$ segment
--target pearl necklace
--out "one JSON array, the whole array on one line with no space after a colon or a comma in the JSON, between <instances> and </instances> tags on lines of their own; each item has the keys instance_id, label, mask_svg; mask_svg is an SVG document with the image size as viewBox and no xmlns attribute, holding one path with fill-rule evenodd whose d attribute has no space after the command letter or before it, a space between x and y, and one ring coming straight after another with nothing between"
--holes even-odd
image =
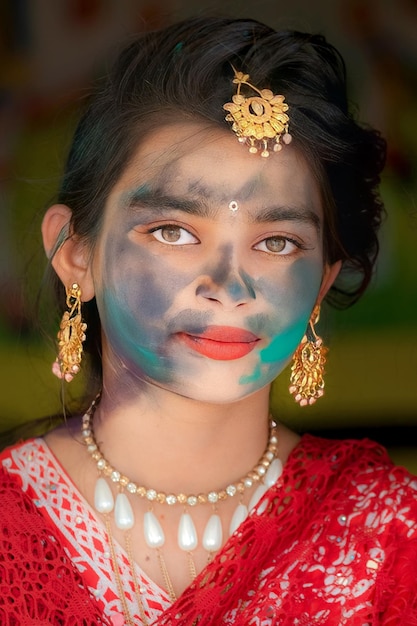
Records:
<instances>
[{"instance_id":1,"label":"pearl necklace","mask_svg":"<svg viewBox=\"0 0 417 626\"><path fill-rule=\"evenodd\" d=\"M135 526L135 517L127 493L148 500L150 508L144 515L143 522L144 539L150 548L156 549L160 569L171 600L177 600L174 591L161 550L165 542L165 535L161 525L153 510L153 505L158 504L172 506L181 504L184 509L180 517L177 538L179 548L187 554L191 580L195 579L196 573L192 552L197 548L199 541L194 523L188 509L201 504L211 504L214 510L207 523L202 538L202 545L207 552L210 560L223 544L223 532L221 519L217 512L217 504L227 499L239 495L240 501L233 514L229 529L229 537L233 534L266 492L276 481L282 473L282 463L276 456L278 442L275 422L271 418L268 442L265 450L255 467L239 480L219 490L213 490L205 494L167 493L138 485L113 467L104 457L95 438L93 424L93 418L98 402L98 398L92 402L82 419L82 437L88 451L95 463L99 473L95 488L94 497L95 510L104 515L111 546L112 546L111 529L109 514L113 513L115 526L126 533L127 550L131 569L134 574L134 566L130 544L130 530ZM248 505L243 504L244 491L257 485ZM146 623L143 604L137 592L139 609L144 623ZM115 499L107 479L118 486L118 492ZM120 575L116 566L115 572L120 594L122 591ZM121 598L128 624L126 602Z\"/></svg>"}]
</instances>

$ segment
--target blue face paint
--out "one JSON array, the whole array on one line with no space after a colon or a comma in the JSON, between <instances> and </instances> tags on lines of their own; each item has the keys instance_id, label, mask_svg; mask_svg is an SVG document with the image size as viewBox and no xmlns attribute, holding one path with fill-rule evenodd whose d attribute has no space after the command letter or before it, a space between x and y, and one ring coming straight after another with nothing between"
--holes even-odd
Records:
<instances>
[{"instance_id":1,"label":"blue face paint","mask_svg":"<svg viewBox=\"0 0 417 626\"><path fill-rule=\"evenodd\" d=\"M103 328L114 353L119 356L124 365L123 376L128 370L135 379L154 381L159 385L174 385L196 375L196 366L192 359L185 358L172 349L171 338L176 332L202 333L213 318L213 311L196 312L192 309L176 309L175 300L200 276L210 276L215 291L223 288L237 305L241 298L251 301L261 300L265 313L247 317L242 325L267 341L265 347L253 350L246 363L251 365L250 373L243 373L236 380L244 396L267 385L284 369L304 334L319 289L321 277L321 265L307 260L296 260L286 274L285 280L272 274L269 278L254 279L242 268L234 270L232 266L233 245L220 246L217 264L176 271L169 260L174 251L165 256L156 255L147 248L132 242L122 234L112 233L107 240L104 289L96 295L102 311ZM203 285L190 292L190 297L201 297L207 304L212 299L210 289ZM199 366L203 363L202 357L197 357ZM111 263L111 259L119 259L117 264Z\"/></svg>"},{"instance_id":2,"label":"blue face paint","mask_svg":"<svg viewBox=\"0 0 417 626\"><path fill-rule=\"evenodd\" d=\"M177 294L189 280L186 273L179 273L167 268L165 263L153 255L146 254L141 248L116 237L108 240L105 288L96 295L102 314L102 324L112 350L120 357L125 366L135 378L154 379L160 383L166 383L172 379L175 368L172 357L169 351L170 328L167 314ZM113 258L119 259L118 266L111 263Z\"/></svg>"},{"instance_id":3,"label":"blue face paint","mask_svg":"<svg viewBox=\"0 0 417 626\"><path fill-rule=\"evenodd\" d=\"M240 378L240 383L244 385L263 386L267 381L271 382L287 365L305 333L310 314L315 304L321 280L321 266L301 261L293 264L291 281L291 289L282 289L262 281L258 288L264 293L274 309L274 313L266 319L258 316L248 321L248 327L256 333L260 327L270 338L269 344L258 351L258 362L251 373ZM303 298L297 297L298 293L303 294Z\"/></svg>"},{"instance_id":4,"label":"blue face paint","mask_svg":"<svg viewBox=\"0 0 417 626\"><path fill-rule=\"evenodd\" d=\"M241 377L240 382L243 385L256 384L264 378L270 382L285 368L305 332L308 319L302 320L286 331L274 337L268 346L259 351L259 361L250 375Z\"/></svg>"},{"instance_id":5,"label":"blue face paint","mask_svg":"<svg viewBox=\"0 0 417 626\"><path fill-rule=\"evenodd\" d=\"M321 198L315 181L299 154L293 150L282 151L274 160L253 159L227 134L197 127L210 140L196 145L194 127L177 125L166 129L144 141L110 196L96 256L96 297L103 328L108 365L104 370L117 379L143 380L186 397L207 402L233 402L268 386L286 365L303 336L320 288L323 266L321 238ZM204 340L227 344L228 327L241 334L251 349L229 353L243 355L222 360L221 351L203 349ZM287 240L283 254L270 254L262 243L274 237ZM161 240L163 227L172 226L182 230L180 245ZM228 206L231 197L239 203L239 211L231 216ZM217 338L223 332L226 340Z\"/></svg>"},{"instance_id":6,"label":"blue face paint","mask_svg":"<svg viewBox=\"0 0 417 626\"><path fill-rule=\"evenodd\" d=\"M152 191L150 186L146 183L138 186L136 189L130 190L122 194L119 202L120 206L126 206L133 205L136 203L140 202L141 198L148 196Z\"/></svg>"},{"instance_id":7,"label":"blue face paint","mask_svg":"<svg viewBox=\"0 0 417 626\"><path fill-rule=\"evenodd\" d=\"M117 354L122 355L124 360L128 362L131 370L135 371L139 378L145 375L154 378L168 378L168 373L164 371L163 362L163 356L157 353L156 346L152 345L149 330L134 317L129 309L124 308L118 294L105 291L101 297L105 314L103 321L109 340Z\"/></svg>"},{"instance_id":8,"label":"blue face paint","mask_svg":"<svg viewBox=\"0 0 417 626\"><path fill-rule=\"evenodd\" d=\"M207 273L211 279L217 286L222 287L226 290L231 299L235 302L245 298L256 299L256 293L253 280L246 272L241 269L234 272L231 265L233 250L233 244L227 244L220 247L219 252L219 262L213 267L207 267ZM203 294L205 291L204 285L196 291L199 294Z\"/></svg>"}]
</instances>

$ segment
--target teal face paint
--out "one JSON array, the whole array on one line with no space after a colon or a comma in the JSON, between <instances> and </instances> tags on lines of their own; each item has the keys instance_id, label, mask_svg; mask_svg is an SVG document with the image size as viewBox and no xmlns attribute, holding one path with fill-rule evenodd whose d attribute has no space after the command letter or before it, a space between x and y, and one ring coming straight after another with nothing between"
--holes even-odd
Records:
<instances>
[{"instance_id":1,"label":"teal face paint","mask_svg":"<svg viewBox=\"0 0 417 626\"><path fill-rule=\"evenodd\" d=\"M259 361L250 375L240 377L240 382L242 385L259 384L264 385L267 379L270 383L285 368L305 332L307 322L302 320L286 331L274 337L268 346L259 351Z\"/></svg>"},{"instance_id":2,"label":"teal face paint","mask_svg":"<svg viewBox=\"0 0 417 626\"><path fill-rule=\"evenodd\" d=\"M146 183L139 185L135 190L130 190L122 194L120 200L120 206L122 207L126 206L127 207L134 206L140 203L141 199L149 196L152 191L150 186Z\"/></svg>"},{"instance_id":3,"label":"teal face paint","mask_svg":"<svg viewBox=\"0 0 417 626\"><path fill-rule=\"evenodd\" d=\"M290 149L273 160L257 159L243 151L228 134L193 126L174 125L154 134L145 141L114 188L107 203L105 220L95 254L95 275L96 297L103 328L108 377L106 385L116 393L121 380L130 382L146 392L153 385L192 399L210 403L234 402L268 386L287 364L303 335L320 288L323 266L321 239L321 200L313 177L295 151ZM231 197L239 203L239 210L232 215L227 207ZM202 141L195 144L196 129Z\"/></svg>"},{"instance_id":4,"label":"teal face paint","mask_svg":"<svg viewBox=\"0 0 417 626\"><path fill-rule=\"evenodd\" d=\"M123 375L131 374L134 379L154 380L161 384L172 381L179 369L187 370L173 356L171 346L172 335L177 331L186 328L191 332L196 327L199 331L207 322L202 314L197 319L190 314L182 317L180 327L173 324L169 312L177 294L191 281L188 272L176 272L169 268L164 261L122 238L112 236L109 240L106 253L107 263L105 286L97 295L98 304L102 312L102 325L113 352L119 356L124 364ZM113 258L118 259L118 265L110 263Z\"/></svg>"},{"instance_id":5,"label":"teal face paint","mask_svg":"<svg viewBox=\"0 0 417 626\"><path fill-rule=\"evenodd\" d=\"M102 299L106 313L104 325L108 329L108 333L112 342L131 364L130 370L136 365L142 372L146 372L153 377L160 376L165 377L163 365L163 356L157 354L157 349L153 344L149 334L149 330L143 325L138 324L138 320L134 318L130 311L122 306L119 299L115 293L107 292L102 293Z\"/></svg>"},{"instance_id":6,"label":"teal face paint","mask_svg":"<svg viewBox=\"0 0 417 626\"><path fill-rule=\"evenodd\" d=\"M261 324L270 338L266 346L258 351L258 361L251 373L241 377L240 384L245 385L250 385L254 388L261 387L276 378L288 363L305 333L310 315L316 301L321 281L321 266L300 261L294 264L288 284L288 290L282 287L278 288L263 281L262 288L258 286L266 295L275 311L268 319L260 319L248 320L248 327L255 329Z\"/></svg>"},{"instance_id":7,"label":"teal face paint","mask_svg":"<svg viewBox=\"0 0 417 626\"><path fill-rule=\"evenodd\" d=\"M109 238L108 257L120 259L116 269L108 272L104 291L97 297L104 312L103 326L114 351L122 357L125 367L135 379L153 380L159 385L175 385L179 380L196 375L195 363L177 354L172 337L179 332L202 334L209 324L218 323L214 311L209 311L210 292L198 286L190 295L204 297L204 312L192 308L183 310L175 308L175 300L200 276L210 276L213 283L225 290L236 304L246 293L246 300L261 301L262 314L246 318L238 324L262 338L262 347L255 349L248 359L251 369L247 373L247 365L242 365L243 374L238 378L241 394L246 395L266 386L284 369L305 332L309 317L315 303L321 280L321 264L301 260L293 263L284 280L280 276L255 280L241 268L235 275L230 266L231 247L226 247L218 252L218 264L189 270L175 271L164 259L149 253L145 248L129 243L120 238Z\"/></svg>"}]
</instances>

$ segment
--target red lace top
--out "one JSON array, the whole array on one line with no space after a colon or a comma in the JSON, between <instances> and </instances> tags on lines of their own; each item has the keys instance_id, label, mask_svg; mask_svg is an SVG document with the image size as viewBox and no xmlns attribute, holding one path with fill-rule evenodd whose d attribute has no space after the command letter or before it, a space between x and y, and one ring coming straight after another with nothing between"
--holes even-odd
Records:
<instances>
[{"instance_id":1,"label":"red lace top","mask_svg":"<svg viewBox=\"0 0 417 626\"><path fill-rule=\"evenodd\" d=\"M369 441L328 441L305 435L289 457L282 475L216 557L172 606L165 593L138 569L145 608L149 623L178 626L235 624L239 626L343 626L417 626L417 480L401 468L394 467L383 449ZM0 623L5 626L41 624L70 625L123 624L121 607L109 562L108 542L102 522L84 500L42 440L37 439L5 451L0 458L0 546ZM130 575L127 567L124 579L126 597L137 624L141 623L130 589ZM118 559L123 569L126 554L119 548Z\"/></svg>"}]
</instances>

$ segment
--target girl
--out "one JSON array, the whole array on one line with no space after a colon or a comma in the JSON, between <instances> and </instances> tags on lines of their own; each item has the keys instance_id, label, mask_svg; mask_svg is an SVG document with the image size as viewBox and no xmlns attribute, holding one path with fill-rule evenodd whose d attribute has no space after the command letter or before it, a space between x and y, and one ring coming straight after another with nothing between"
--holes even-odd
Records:
<instances>
[{"instance_id":1,"label":"girl","mask_svg":"<svg viewBox=\"0 0 417 626\"><path fill-rule=\"evenodd\" d=\"M386 145L377 133L358 124L347 110L344 64L335 49L319 36L273 30L253 20L195 19L141 37L122 53L105 84L98 88L76 131L57 203L47 211L42 225L45 248L54 271L63 314L54 373L68 382L79 372L83 352L90 354L90 402L84 415L41 437L2 452L2 536L0 620L2 624L212 624L269 625L416 624L417 482L403 470L393 466L383 449L369 441L328 441L292 433L269 410L270 384L293 358L290 392L304 406L323 396L325 348L315 329L323 299L343 306L359 298L369 282L378 247L376 235L383 209L377 190Z\"/></svg>"}]
</instances>

